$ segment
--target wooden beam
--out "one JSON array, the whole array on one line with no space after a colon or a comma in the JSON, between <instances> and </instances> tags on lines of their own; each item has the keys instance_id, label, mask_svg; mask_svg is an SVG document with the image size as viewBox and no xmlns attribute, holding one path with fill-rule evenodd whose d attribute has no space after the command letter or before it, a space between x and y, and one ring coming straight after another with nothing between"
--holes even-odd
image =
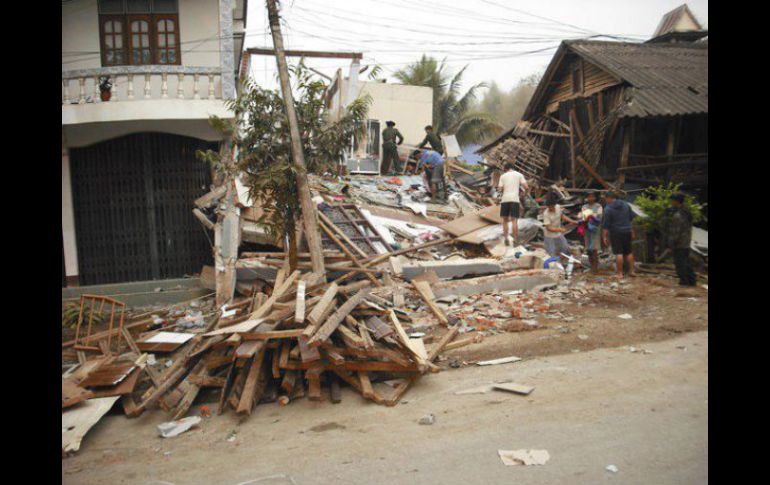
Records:
<instances>
[{"instance_id":1,"label":"wooden beam","mask_svg":"<svg viewBox=\"0 0 770 485\"><path fill-rule=\"evenodd\" d=\"M362 59L363 54L358 52L344 52L322 51L298 50L283 50L283 55L287 57L327 58L350 59ZM248 48L247 50L248 54L255 55L275 55L275 50L268 48Z\"/></svg>"},{"instance_id":2,"label":"wooden beam","mask_svg":"<svg viewBox=\"0 0 770 485\"><path fill-rule=\"evenodd\" d=\"M442 310L436 305L434 296L429 282L425 281L412 281L413 285L427 305L431 311L439 320L444 325L448 325L448 319Z\"/></svg>"},{"instance_id":3,"label":"wooden beam","mask_svg":"<svg viewBox=\"0 0 770 485\"><path fill-rule=\"evenodd\" d=\"M329 317L308 342L309 347L317 347L324 341L329 338L348 314L366 298L371 290L364 288L354 295Z\"/></svg>"},{"instance_id":4,"label":"wooden beam","mask_svg":"<svg viewBox=\"0 0 770 485\"><path fill-rule=\"evenodd\" d=\"M316 209L311 197L307 175L307 167L305 162L300 131L291 88L288 68L285 56L278 11L275 0L267 0L268 18L274 46L273 52L276 58L284 104L290 131L292 159L296 176L297 192L300 203L307 243L313 265L313 271L318 278L325 275L323 252L316 214Z\"/></svg>"}]
</instances>

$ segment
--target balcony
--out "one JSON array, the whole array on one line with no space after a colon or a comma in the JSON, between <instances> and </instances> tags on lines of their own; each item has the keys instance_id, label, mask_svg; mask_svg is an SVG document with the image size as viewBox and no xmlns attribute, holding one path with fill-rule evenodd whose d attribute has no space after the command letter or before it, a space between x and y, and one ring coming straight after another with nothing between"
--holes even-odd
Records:
<instances>
[{"instance_id":1,"label":"balcony","mask_svg":"<svg viewBox=\"0 0 770 485\"><path fill-rule=\"evenodd\" d=\"M121 66L69 71L62 71L62 123L69 146L82 146L113 137L140 131L156 131L186 135L212 141L220 138L208 125L208 119L212 114L226 119L234 115L226 107L222 97L223 87L221 69L213 67L155 66ZM110 101L102 102L99 89L100 76L109 76L112 84Z\"/></svg>"}]
</instances>

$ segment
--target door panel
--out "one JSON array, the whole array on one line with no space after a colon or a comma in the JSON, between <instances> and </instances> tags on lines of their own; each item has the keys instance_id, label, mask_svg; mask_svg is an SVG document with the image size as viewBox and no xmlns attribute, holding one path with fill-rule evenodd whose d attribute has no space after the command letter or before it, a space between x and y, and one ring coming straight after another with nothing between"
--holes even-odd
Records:
<instances>
[{"instance_id":1,"label":"door panel","mask_svg":"<svg viewBox=\"0 0 770 485\"><path fill-rule=\"evenodd\" d=\"M154 133L142 133L110 140L87 147L71 149L72 178L80 283L84 285L178 277L200 270L201 265L211 262L211 248L202 228L191 212L194 199L207 192L210 181L209 167L194 156L195 149L215 148L216 144L182 136Z\"/></svg>"}]
</instances>

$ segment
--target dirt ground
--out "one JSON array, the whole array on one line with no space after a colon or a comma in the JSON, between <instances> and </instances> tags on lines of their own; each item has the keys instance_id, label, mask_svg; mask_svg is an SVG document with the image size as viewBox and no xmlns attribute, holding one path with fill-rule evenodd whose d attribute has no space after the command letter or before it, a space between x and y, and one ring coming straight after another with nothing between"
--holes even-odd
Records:
<instances>
[{"instance_id":1,"label":"dirt ground","mask_svg":"<svg viewBox=\"0 0 770 485\"><path fill-rule=\"evenodd\" d=\"M244 420L231 413L204 419L201 427L167 441L157 436L156 425L168 419L164 413L153 410L132 421L118 413L107 416L90 431L76 455L62 461L62 482L69 484L200 484L443 483L705 483L707 479L707 388L708 292L705 288L680 289L673 279L641 276L621 284L613 294L593 295L559 304L564 320L536 317L541 329L488 336L482 342L448 352L439 364L448 371L421 378L396 408L373 405L346 388L340 405L299 400L284 408L272 403L258 406L252 416ZM499 460L497 449L548 449L552 459L544 466L506 467ZM528 397L492 391L483 394L457 395L453 392L507 379L537 387ZM479 367L472 362L514 355L525 359L515 364ZM438 418L433 426L417 425L418 418L430 412ZM620 468L616 475L604 469L610 463ZM465 363L460 369L449 369L449 361ZM628 312L632 319L617 318Z\"/></svg>"},{"instance_id":2,"label":"dirt ground","mask_svg":"<svg viewBox=\"0 0 770 485\"><path fill-rule=\"evenodd\" d=\"M708 329L708 290L700 286L681 289L674 278L644 276L625 280L613 295L590 295L579 302L569 301L557 306L568 319L549 319L542 316L532 316L542 327L530 331L507 333L486 337L481 343L473 344L444 353L445 358L469 362L497 358L513 354L520 357L531 357L551 355L664 340L682 333ZM584 278L587 282L604 284L609 281L607 275L593 276L584 275L577 278ZM633 318L626 320L617 317L623 314L630 314Z\"/></svg>"},{"instance_id":3,"label":"dirt ground","mask_svg":"<svg viewBox=\"0 0 770 485\"><path fill-rule=\"evenodd\" d=\"M470 366L420 379L398 406L390 408L373 404L346 388L340 405L298 400L285 407L262 405L246 420L231 413L204 419L201 426L173 439L159 438L155 427L167 418L162 412L149 412L132 421L120 415L107 416L91 430L78 454L62 461L63 484L195 485L200 484L244 485L381 484L573 484L621 483L626 484L702 484L708 482L708 332L702 331L640 346L649 353L631 352L625 347L526 359L517 363L484 367ZM549 451L550 460L543 466L504 466L497 450L540 449ZM508 380L536 387L528 397L496 391L458 396L456 392ZM420 425L417 420L430 413L435 415L434 425ZM617 474L606 470L608 464L618 467Z\"/></svg>"}]
</instances>

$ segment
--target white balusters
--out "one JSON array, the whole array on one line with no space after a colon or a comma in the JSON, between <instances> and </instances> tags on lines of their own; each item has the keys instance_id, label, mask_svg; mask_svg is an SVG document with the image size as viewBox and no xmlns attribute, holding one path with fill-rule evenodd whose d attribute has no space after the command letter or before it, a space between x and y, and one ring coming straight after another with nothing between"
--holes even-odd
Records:
<instances>
[{"instance_id":1,"label":"white balusters","mask_svg":"<svg viewBox=\"0 0 770 485\"><path fill-rule=\"evenodd\" d=\"M144 97L146 99L150 99L151 97L151 74L149 73L145 73Z\"/></svg>"},{"instance_id":2,"label":"white balusters","mask_svg":"<svg viewBox=\"0 0 770 485\"><path fill-rule=\"evenodd\" d=\"M70 100L69 87L69 79L63 79L62 82L63 87L63 91L62 104L69 104Z\"/></svg>"},{"instance_id":3,"label":"white balusters","mask_svg":"<svg viewBox=\"0 0 770 485\"><path fill-rule=\"evenodd\" d=\"M94 82L92 98L92 102L95 103L101 102L100 96L99 81L99 76L94 76Z\"/></svg>"},{"instance_id":4,"label":"white balusters","mask_svg":"<svg viewBox=\"0 0 770 485\"><path fill-rule=\"evenodd\" d=\"M208 77L208 99L212 100L215 99L214 84L214 74L209 74Z\"/></svg>"},{"instance_id":5,"label":"white balusters","mask_svg":"<svg viewBox=\"0 0 770 485\"><path fill-rule=\"evenodd\" d=\"M78 79L79 83L79 95L78 104L85 104L86 100L85 99L85 79L86 78L82 77Z\"/></svg>"},{"instance_id":6,"label":"white balusters","mask_svg":"<svg viewBox=\"0 0 770 485\"><path fill-rule=\"evenodd\" d=\"M200 69L191 69L186 72L143 71L132 68L120 71L114 68L95 70L81 76L78 72L63 73L62 84L62 105L72 104L98 103L109 94L109 102L173 98L177 99L214 100L221 99L219 88L217 84L218 78L221 74L217 72L200 72ZM100 81L105 77L109 77L110 88L108 93L102 93ZM169 89L169 76L177 76L176 85L173 80ZM188 92L186 83L192 84L192 93ZM160 93L155 91L160 83ZM125 87L122 85L125 76ZM187 80L192 76L192 81ZM202 84L207 82L206 87Z\"/></svg>"},{"instance_id":7,"label":"white balusters","mask_svg":"<svg viewBox=\"0 0 770 485\"><path fill-rule=\"evenodd\" d=\"M111 93L110 102L116 102L119 100L118 89L118 75L114 75L110 77L111 86L110 91Z\"/></svg>"}]
</instances>

